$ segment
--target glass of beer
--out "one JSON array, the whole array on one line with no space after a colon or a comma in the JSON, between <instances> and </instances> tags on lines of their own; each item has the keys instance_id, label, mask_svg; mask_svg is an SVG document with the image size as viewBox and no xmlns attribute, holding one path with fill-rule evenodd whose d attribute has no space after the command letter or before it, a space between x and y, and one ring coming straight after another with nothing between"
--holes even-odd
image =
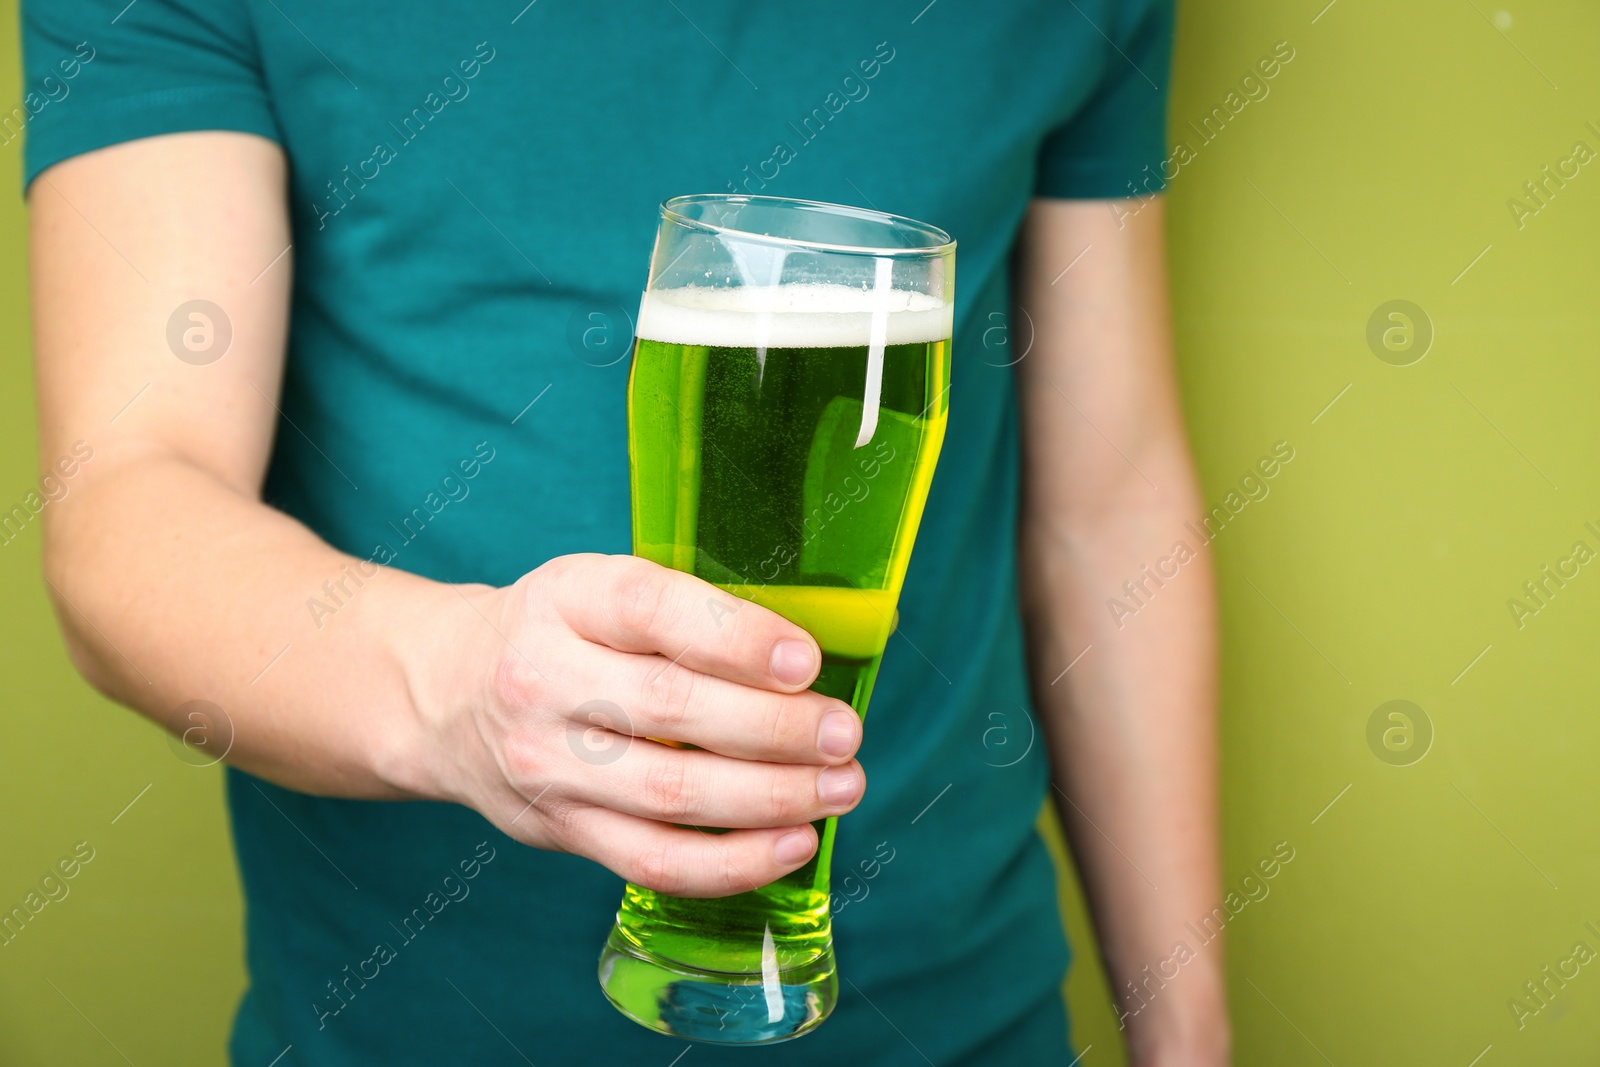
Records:
<instances>
[{"instance_id":1,"label":"glass of beer","mask_svg":"<svg viewBox=\"0 0 1600 1067\"><path fill-rule=\"evenodd\" d=\"M951 345L955 243L942 230L910 219L858 208L782 198L711 194L665 201L637 325L628 401L634 553L782 614L816 638L824 658L813 690L846 701L863 717L887 640L897 622L897 602L945 430ZM681 899L629 884L599 963L601 986L619 1011L653 1030L683 1038L726 1044L758 1044L794 1038L816 1027L833 1010L838 988L831 932L829 874L836 819L816 823L820 849L802 868L760 889L716 899ZM708 600L712 614L737 610L738 600Z\"/></svg>"}]
</instances>

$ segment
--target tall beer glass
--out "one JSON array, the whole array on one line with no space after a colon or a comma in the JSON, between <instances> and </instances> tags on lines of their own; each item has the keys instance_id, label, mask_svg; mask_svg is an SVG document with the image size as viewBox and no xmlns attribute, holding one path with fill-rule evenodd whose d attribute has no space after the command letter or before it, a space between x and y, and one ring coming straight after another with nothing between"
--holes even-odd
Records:
<instances>
[{"instance_id":1,"label":"tall beer glass","mask_svg":"<svg viewBox=\"0 0 1600 1067\"><path fill-rule=\"evenodd\" d=\"M638 321L628 393L634 554L699 577L788 618L814 635L824 656L813 690L845 701L864 716L886 641L897 621L897 601L945 430L952 330L954 243L944 231L909 219L851 207L770 197L695 194L665 202ZM599 964L601 985L618 1010L651 1029L689 1039L730 1044L772 1043L805 1034L826 1018L838 997L829 903L829 872L836 819L816 823L820 847L811 862L759 890L717 899L680 899L629 884ZM715 599L706 605L714 617L730 608Z\"/></svg>"}]
</instances>

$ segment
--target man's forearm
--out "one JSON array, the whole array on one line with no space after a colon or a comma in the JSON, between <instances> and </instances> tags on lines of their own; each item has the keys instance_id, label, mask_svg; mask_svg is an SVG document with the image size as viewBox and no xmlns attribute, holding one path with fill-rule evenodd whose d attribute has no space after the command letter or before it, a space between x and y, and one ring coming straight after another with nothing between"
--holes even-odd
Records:
<instances>
[{"instance_id":1,"label":"man's forearm","mask_svg":"<svg viewBox=\"0 0 1600 1067\"><path fill-rule=\"evenodd\" d=\"M75 661L98 687L165 725L190 700L215 703L228 719L206 737L207 750L268 778L309 791L355 796L407 794L402 753L414 740L411 693L429 683L407 674L436 659L410 654L437 613L465 609L452 591L394 571L375 575L357 590L342 568L358 564L257 499L277 424L272 398L284 369L293 258L287 204L287 162L279 146L258 136L222 131L199 131L139 139L77 156L45 170L30 187L30 273L41 456L48 465L80 441L94 453L42 515L46 575ZM327 581L342 582L354 592L319 628L305 604ZM196 292L206 293L210 311L185 311ZM183 322L206 330L172 335Z\"/></svg>"},{"instance_id":2,"label":"man's forearm","mask_svg":"<svg viewBox=\"0 0 1600 1067\"><path fill-rule=\"evenodd\" d=\"M1016 299L1036 327L1034 349L1016 365L1024 439L1019 544L1035 697L1052 747L1059 804L1084 882L1137 1067L1220 1067L1227 1062L1227 1027L1219 945L1196 946L1184 925L1207 913L1219 888L1216 852L1214 595L1208 561L1184 526L1202 510L1185 436L1173 360L1165 278L1164 206L1158 198L1133 213L1097 201L1035 200L1024 223L1016 259Z\"/></svg>"},{"instance_id":3,"label":"man's forearm","mask_svg":"<svg viewBox=\"0 0 1600 1067\"><path fill-rule=\"evenodd\" d=\"M206 730L206 751L284 785L314 793L372 798L416 795L420 769L407 765L416 749L416 689L435 690L440 680L417 677L425 664L450 662L452 658L417 654L441 614L470 612L468 604L449 587L348 556L330 547L294 520L248 497L180 457L101 455L85 469L70 495L46 510L46 571L74 660L96 686L170 728L184 703L201 699L219 706L227 720ZM312 599L334 607L333 614L312 613Z\"/></svg>"},{"instance_id":4,"label":"man's forearm","mask_svg":"<svg viewBox=\"0 0 1600 1067\"><path fill-rule=\"evenodd\" d=\"M1172 1037L1212 1029L1223 1035L1220 943L1198 945L1185 925L1208 913L1218 892L1214 716L1215 668L1214 593L1209 559L1184 526L1200 509L1192 471L1181 442L1142 449L1138 467L1091 511L1064 519L1024 515L1021 555L1036 696L1052 746L1057 803L1082 873L1124 1025L1130 1028L1136 1063L1160 1062L1143 1054Z\"/></svg>"}]
</instances>

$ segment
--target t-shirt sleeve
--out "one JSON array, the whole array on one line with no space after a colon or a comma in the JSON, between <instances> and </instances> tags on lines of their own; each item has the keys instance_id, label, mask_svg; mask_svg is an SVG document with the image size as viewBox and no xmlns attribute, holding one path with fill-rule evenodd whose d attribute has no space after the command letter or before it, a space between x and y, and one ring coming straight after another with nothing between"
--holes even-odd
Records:
<instances>
[{"instance_id":1,"label":"t-shirt sleeve","mask_svg":"<svg viewBox=\"0 0 1600 1067\"><path fill-rule=\"evenodd\" d=\"M1174 0L1127 0L1118 7L1113 24L1085 25L1085 31L1102 43L1105 57L1104 72L1081 106L1043 140L1037 160L1035 196L1080 199L1142 196L1165 186L1160 167L1166 156L1166 115L1174 23Z\"/></svg>"},{"instance_id":2,"label":"t-shirt sleeve","mask_svg":"<svg viewBox=\"0 0 1600 1067\"><path fill-rule=\"evenodd\" d=\"M282 143L262 76L254 30L242 0L23 0L21 21L25 80L21 120L25 130L24 189L46 167L73 156L118 143L161 134L197 130L226 130L253 133Z\"/></svg>"}]
</instances>

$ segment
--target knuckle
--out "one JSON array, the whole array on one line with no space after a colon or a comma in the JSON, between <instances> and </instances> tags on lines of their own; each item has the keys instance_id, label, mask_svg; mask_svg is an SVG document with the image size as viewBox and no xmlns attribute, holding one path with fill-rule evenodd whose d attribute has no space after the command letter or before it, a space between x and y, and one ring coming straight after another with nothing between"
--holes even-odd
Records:
<instances>
[{"instance_id":1,"label":"knuckle","mask_svg":"<svg viewBox=\"0 0 1600 1067\"><path fill-rule=\"evenodd\" d=\"M786 754L800 751L804 740L801 736L804 722L810 718L803 713L805 706L795 698L774 695L764 699L762 711L764 722L764 741L768 750L773 753Z\"/></svg>"},{"instance_id":2,"label":"knuckle","mask_svg":"<svg viewBox=\"0 0 1600 1067\"><path fill-rule=\"evenodd\" d=\"M536 591L545 592L555 592L561 588L563 578L570 568L569 557L559 556L545 561L520 577L516 584L531 598Z\"/></svg>"},{"instance_id":3,"label":"knuckle","mask_svg":"<svg viewBox=\"0 0 1600 1067\"><path fill-rule=\"evenodd\" d=\"M813 815L815 789L806 785L797 790L794 774L774 772L769 776L768 814L773 825L781 825L810 821Z\"/></svg>"},{"instance_id":4,"label":"knuckle","mask_svg":"<svg viewBox=\"0 0 1600 1067\"><path fill-rule=\"evenodd\" d=\"M672 753L653 761L644 774L643 787L644 800L649 810L667 821L678 821L686 817L692 809L692 789L686 767L686 761Z\"/></svg>"},{"instance_id":5,"label":"knuckle","mask_svg":"<svg viewBox=\"0 0 1600 1067\"><path fill-rule=\"evenodd\" d=\"M530 707L537 703L541 690L541 679L533 666L519 655L514 653L506 653L499 658L493 670L492 688L495 697L502 708L519 709Z\"/></svg>"},{"instance_id":6,"label":"knuckle","mask_svg":"<svg viewBox=\"0 0 1600 1067\"><path fill-rule=\"evenodd\" d=\"M533 745L520 742L505 743L502 749L502 761L506 776L511 785L518 788L525 789L545 775L548 768L541 754Z\"/></svg>"},{"instance_id":7,"label":"knuckle","mask_svg":"<svg viewBox=\"0 0 1600 1067\"><path fill-rule=\"evenodd\" d=\"M628 566L616 577L611 590L611 608L613 617L621 629L628 633L639 634L651 632L661 620L667 604L668 595L665 583L660 576L645 566Z\"/></svg>"},{"instance_id":8,"label":"knuckle","mask_svg":"<svg viewBox=\"0 0 1600 1067\"><path fill-rule=\"evenodd\" d=\"M606 564L609 558L601 554L584 552L561 555L549 558L528 574L548 584L553 590L566 591L576 587L581 589L592 581Z\"/></svg>"},{"instance_id":9,"label":"knuckle","mask_svg":"<svg viewBox=\"0 0 1600 1067\"><path fill-rule=\"evenodd\" d=\"M568 851L574 851L581 842L580 822L579 817L581 806L572 800L551 796L537 802L534 806L547 833L557 844Z\"/></svg>"},{"instance_id":10,"label":"knuckle","mask_svg":"<svg viewBox=\"0 0 1600 1067\"><path fill-rule=\"evenodd\" d=\"M559 620L565 624L564 608L568 590L571 584L569 577L577 566L570 557L555 557L526 574L516 583L521 595L521 607L524 617L529 619L542 617Z\"/></svg>"},{"instance_id":11,"label":"knuckle","mask_svg":"<svg viewBox=\"0 0 1600 1067\"><path fill-rule=\"evenodd\" d=\"M635 859L635 882L653 890L671 895L679 894L687 888L682 859L680 851L668 837L660 836L646 844Z\"/></svg>"},{"instance_id":12,"label":"knuckle","mask_svg":"<svg viewBox=\"0 0 1600 1067\"><path fill-rule=\"evenodd\" d=\"M767 873L766 865L753 862L737 863L728 848L719 848L720 860L718 867L718 881L721 887L720 894L731 895L747 892L758 888L765 883L760 877L753 876L753 872Z\"/></svg>"},{"instance_id":13,"label":"knuckle","mask_svg":"<svg viewBox=\"0 0 1600 1067\"><path fill-rule=\"evenodd\" d=\"M647 668L650 672L645 681L645 699L641 702L648 725L664 731L671 731L683 725L699 696L700 685L696 672L677 664L669 663L660 669L651 663Z\"/></svg>"}]
</instances>

